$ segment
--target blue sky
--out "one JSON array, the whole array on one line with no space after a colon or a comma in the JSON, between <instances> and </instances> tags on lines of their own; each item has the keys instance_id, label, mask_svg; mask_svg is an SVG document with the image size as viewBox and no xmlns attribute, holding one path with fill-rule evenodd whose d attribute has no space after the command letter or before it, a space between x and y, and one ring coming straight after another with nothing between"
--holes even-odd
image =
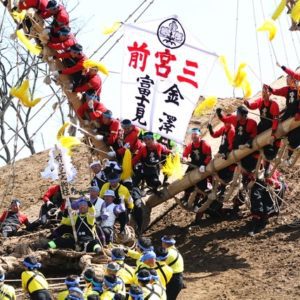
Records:
<instances>
[{"instance_id":1,"label":"blue sky","mask_svg":"<svg viewBox=\"0 0 300 300\"><path fill-rule=\"evenodd\" d=\"M234 70L234 59L236 63L245 62L249 64L248 75L254 93L260 90L261 82L270 83L282 74L281 70L275 66L275 60L266 33L258 33L256 38L256 28L260 26L266 18L270 17L280 0L216 0L212 1L200 0L173 1L169 0L154 0L147 11L141 17L138 22L164 18L174 14L178 15L184 27L189 29L203 45L203 48L227 57L230 69ZM66 1L68 9L71 10L72 28L75 31L79 30L78 39L83 46L87 55L91 55L107 37L102 34L102 28L108 27L116 21L123 21L145 0L113 0L107 1L95 0ZM289 32L290 23L289 16L284 12L277 23L279 32L273 42L276 55L280 63L287 65L294 69L300 65L296 50L300 49L300 36L298 32ZM108 77L102 76L104 82L102 94L102 100L109 108L109 103L120 99L120 76L122 61L122 38L102 61L112 73ZM233 89L227 82L222 68L217 62L201 94L206 95L215 95L220 97L233 96ZM55 117L43 131L47 149L54 144L56 132L60 125L60 117ZM94 55L93 59L100 59L122 33L121 29L111 41ZM139 11L130 18L128 22L133 22L151 1L147 0ZM37 150L44 150L41 141L41 137L38 133L35 139ZM32 124L32 128L36 128L50 112L45 112L41 119ZM44 94L42 86L36 96ZM205 66L209 75L211 65ZM237 89L236 96L242 96L241 92ZM29 155L25 150L21 156ZM258 54L261 60L259 65ZM239 14L237 14L237 2ZM238 29L236 34L236 25Z\"/></svg>"}]
</instances>

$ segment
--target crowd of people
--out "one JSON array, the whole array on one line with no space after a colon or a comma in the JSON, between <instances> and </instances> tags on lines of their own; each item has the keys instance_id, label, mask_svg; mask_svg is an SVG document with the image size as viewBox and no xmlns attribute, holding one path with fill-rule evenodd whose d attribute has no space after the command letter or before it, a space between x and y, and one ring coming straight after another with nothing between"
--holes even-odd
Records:
<instances>
[{"instance_id":1,"label":"crowd of people","mask_svg":"<svg viewBox=\"0 0 300 300\"><path fill-rule=\"evenodd\" d=\"M74 300L89 299L101 299L105 300L116 299L121 300L125 299L140 300L146 299L153 300L176 299L181 290L184 286L183 279L184 264L182 256L175 246L176 242L174 238L170 236L163 236L161 239L161 245L154 248L151 239L144 237L138 238L136 249L132 250L124 247L114 248L110 251L110 260L101 274L97 273L94 269L90 268L85 269L81 275L70 275L66 277L65 282L66 288L56 295L55 299L62 300L70 299ZM42 266L35 256L28 256L23 260L24 270L21 275L21 279L23 292L29 295L31 300L50 300L54 298L49 288L47 279L39 270ZM5 272L0 269L0 299L16 299L15 289L11 286L5 283ZM135 260L136 262L135 266L131 266L124 262L128 259Z\"/></svg>"}]
</instances>

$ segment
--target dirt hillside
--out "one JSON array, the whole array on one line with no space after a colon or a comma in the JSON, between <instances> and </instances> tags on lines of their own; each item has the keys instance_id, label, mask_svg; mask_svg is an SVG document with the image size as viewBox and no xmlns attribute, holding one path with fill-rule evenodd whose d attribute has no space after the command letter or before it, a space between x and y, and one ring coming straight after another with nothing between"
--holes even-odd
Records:
<instances>
[{"instance_id":1,"label":"dirt hillside","mask_svg":"<svg viewBox=\"0 0 300 300\"><path fill-rule=\"evenodd\" d=\"M146 234L152 237L154 241L158 241L163 234L172 234L176 236L178 247L185 258L185 279L187 288L182 291L179 299L296 299L300 299L300 229L291 229L287 225L300 215L299 203L300 199L299 172L299 164L291 169L281 169L289 187L281 213L278 218L273 218L265 230L254 237L248 237L245 228L246 223L249 219L249 210L246 206L244 210L246 217L239 220L218 222L208 219L203 221L201 226L191 227L190 223L194 220L194 214L185 211L178 207L173 210L151 228ZM2 210L13 197L21 198L25 211L31 219L36 218L41 201L40 198L51 183L47 180L41 179L40 173L47 164L48 152L43 152L26 159L21 160L16 163L14 184L10 181L12 168L8 166L0 169L0 186L1 196L6 190L10 191L2 204ZM83 145L75 150L74 163L78 171L78 175L74 187L78 189L87 189L91 175L88 167L90 155ZM228 111L232 111L241 101L222 100L221 105ZM205 116L198 120L193 120L191 126L200 125L204 133L209 116ZM215 152L219 145L218 140L210 140ZM155 211L164 210L156 207ZM216 125L216 119L212 122Z\"/></svg>"}]
</instances>

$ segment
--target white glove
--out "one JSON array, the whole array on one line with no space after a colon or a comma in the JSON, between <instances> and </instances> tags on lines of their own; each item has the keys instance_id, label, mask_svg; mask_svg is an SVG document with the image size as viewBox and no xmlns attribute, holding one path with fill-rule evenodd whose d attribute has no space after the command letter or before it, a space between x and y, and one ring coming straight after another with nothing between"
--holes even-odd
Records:
<instances>
[{"instance_id":1,"label":"white glove","mask_svg":"<svg viewBox=\"0 0 300 300\"><path fill-rule=\"evenodd\" d=\"M95 138L97 141L103 141L104 136L102 135L96 135Z\"/></svg>"},{"instance_id":2,"label":"white glove","mask_svg":"<svg viewBox=\"0 0 300 300\"><path fill-rule=\"evenodd\" d=\"M124 148L129 149L130 149L130 143L126 143L124 146Z\"/></svg>"},{"instance_id":3,"label":"white glove","mask_svg":"<svg viewBox=\"0 0 300 300\"><path fill-rule=\"evenodd\" d=\"M57 71L53 71L52 74L54 77L59 77L59 72Z\"/></svg>"},{"instance_id":4,"label":"white glove","mask_svg":"<svg viewBox=\"0 0 300 300\"><path fill-rule=\"evenodd\" d=\"M52 56L48 56L48 60L49 62L53 62L54 61L54 57Z\"/></svg>"},{"instance_id":5,"label":"white glove","mask_svg":"<svg viewBox=\"0 0 300 300\"><path fill-rule=\"evenodd\" d=\"M116 157L116 152L114 151L109 151L108 153L107 151L107 155L109 158L113 158Z\"/></svg>"},{"instance_id":6,"label":"white glove","mask_svg":"<svg viewBox=\"0 0 300 300\"><path fill-rule=\"evenodd\" d=\"M187 157L182 157L182 161L183 163L187 163L188 159Z\"/></svg>"},{"instance_id":7,"label":"white glove","mask_svg":"<svg viewBox=\"0 0 300 300\"><path fill-rule=\"evenodd\" d=\"M200 173L204 173L206 168L205 167L204 165L201 165L199 168Z\"/></svg>"},{"instance_id":8,"label":"white glove","mask_svg":"<svg viewBox=\"0 0 300 300\"><path fill-rule=\"evenodd\" d=\"M94 108L94 101L93 100L89 100L87 103L89 108L92 109Z\"/></svg>"}]
</instances>

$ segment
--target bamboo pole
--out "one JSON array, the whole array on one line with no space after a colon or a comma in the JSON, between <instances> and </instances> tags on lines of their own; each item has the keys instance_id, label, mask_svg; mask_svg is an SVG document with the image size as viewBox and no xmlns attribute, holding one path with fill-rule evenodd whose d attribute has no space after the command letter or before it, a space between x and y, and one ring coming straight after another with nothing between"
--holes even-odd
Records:
<instances>
[{"instance_id":1,"label":"bamboo pole","mask_svg":"<svg viewBox=\"0 0 300 300\"><path fill-rule=\"evenodd\" d=\"M161 191L161 196L159 197L153 194L147 199L146 204L148 208L152 208L164 202L173 197L182 191L188 188L194 186L198 182L235 163L236 163L250 154L258 150L267 145L268 145L271 134L271 128L259 135L254 139L252 149L248 148L241 150L236 150L232 151L226 160L219 158L213 160L207 165L205 173L200 173L198 169L193 170L185 175L181 180L178 180L172 183ZM280 124L276 132L276 139L286 135L290 131L300 126L300 121L294 121L294 117L280 123Z\"/></svg>"}]
</instances>

